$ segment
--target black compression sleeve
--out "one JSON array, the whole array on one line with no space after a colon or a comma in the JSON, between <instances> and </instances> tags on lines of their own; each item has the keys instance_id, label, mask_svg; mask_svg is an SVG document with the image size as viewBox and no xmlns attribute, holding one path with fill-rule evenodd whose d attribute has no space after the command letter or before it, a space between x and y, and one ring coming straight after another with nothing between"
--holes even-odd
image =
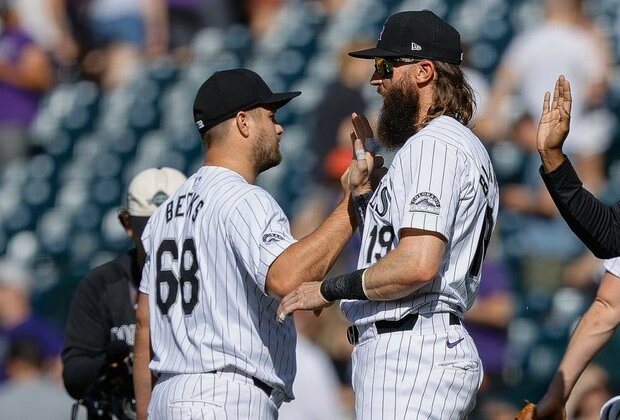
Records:
<instances>
[{"instance_id":1,"label":"black compression sleeve","mask_svg":"<svg viewBox=\"0 0 620 420\"><path fill-rule=\"evenodd\" d=\"M611 207L602 203L590 193L584 189L580 180L568 159L563 162L556 170L546 174L541 166L540 171L541 175L557 207L571 229L597 257L605 259L620 256L620 202Z\"/></svg>"},{"instance_id":2,"label":"black compression sleeve","mask_svg":"<svg viewBox=\"0 0 620 420\"><path fill-rule=\"evenodd\" d=\"M320 288L320 291L325 300L332 301L343 299L368 300L368 298L364 292L362 279L365 269L361 269L356 271L334 277L329 278L323 281Z\"/></svg>"},{"instance_id":3,"label":"black compression sleeve","mask_svg":"<svg viewBox=\"0 0 620 420\"><path fill-rule=\"evenodd\" d=\"M353 204L355 212L355 215L359 230L361 236L363 234L365 218L365 212L368 204L373 193L370 192L365 194L359 195L353 195Z\"/></svg>"}]
</instances>

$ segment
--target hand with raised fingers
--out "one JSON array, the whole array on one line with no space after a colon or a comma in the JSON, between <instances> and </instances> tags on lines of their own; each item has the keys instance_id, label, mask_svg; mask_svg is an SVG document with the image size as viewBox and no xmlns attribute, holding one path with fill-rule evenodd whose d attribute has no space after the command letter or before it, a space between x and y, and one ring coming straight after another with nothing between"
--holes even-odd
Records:
<instances>
[{"instance_id":1,"label":"hand with raised fingers","mask_svg":"<svg viewBox=\"0 0 620 420\"><path fill-rule=\"evenodd\" d=\"M551 95L548 91L545 94L541 116L537 132L537 147L542 159L546 171L550 171L556 168L564 159L562 151L562 146L569 132L572 102L570 83L562 74L556 81L552 102L550 104Z\"/></svg>"},{"instance_id":2,"label":"hand with raised fingers","mask_svg":"<svg viewBox=\"0 0 620 420\"><path fill-rule=\"evenodd\" d=\"M347 181L349 191L356 195L364 194L371 191L376 184L377 176L375 169L382 168L383 164L383 158L379 155L375 155L376 147L376 141L369 123L364 115L352 113L352 122L354 129L350 134L353 151L353 160L348 171ZM384 170L378 172L384 174Z\"/></svg>"}]
</instances>

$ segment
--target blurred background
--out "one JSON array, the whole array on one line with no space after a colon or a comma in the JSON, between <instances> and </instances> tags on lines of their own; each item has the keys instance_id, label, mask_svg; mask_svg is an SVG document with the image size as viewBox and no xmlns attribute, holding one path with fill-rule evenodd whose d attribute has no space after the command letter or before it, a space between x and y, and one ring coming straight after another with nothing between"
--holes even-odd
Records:
<instances>
[{"instance_id":1,"label":"blurred background","mask_svg":"<svg viewBox=\"0 0 620 420\"><path fill-rule=\"evenodd\" d=\"M575 103L567 150L587 188L609 204L620 199L620 79L617 75L620 56L620 0L122 0L0 0L0 254L4 262L0 272L0 355L6 368L0 376L0 408L23 401L54 402L61 418L69 418L70 400L61 385L59 354L62 347L62 331L74 289L86 272L132 246L117 218L129 180L139 171L152 166L171 166L191 175L202 163L202 147L192 119L192 102L198 86L216 70L247 66L262 75L273 90L301 90L304 94L277 113L285 129L282 145L283 163L260 176L258 183L274 195L290 218L295 237L302 237L313 230L341 197L337 180L350 161L350 112L364 112L373 122L382 100L368 84L373 63L349 58L345 52L373 45L387 16L401 10L430 9L454 25L463 37L466 73L476 93L478 107L473 127L489 149L502 190L499 222L485 262L479 299L467 315L468 326L478 345L486 373L473 419L510 419L524 400L540 399L562 355L573 327L591 302L603 272L601 261L592 256L566 227L541 183L534 137L543 96L561 72L571 81ZM299 375L295 384L296 402L281 409L281 419L353 419L347 327L337 307L331 307L318 318L306 313L297 314ZM615 337L583 376L568 405L570 418L595 419L603 402L620 392L620 338ZM359 242L357 233L332 271L336 274L355 269ZM36 391L12 390L26 365L42 380ZM9 340L7 330L28 322L36 340Z\"/></svg>"}]
</instances>

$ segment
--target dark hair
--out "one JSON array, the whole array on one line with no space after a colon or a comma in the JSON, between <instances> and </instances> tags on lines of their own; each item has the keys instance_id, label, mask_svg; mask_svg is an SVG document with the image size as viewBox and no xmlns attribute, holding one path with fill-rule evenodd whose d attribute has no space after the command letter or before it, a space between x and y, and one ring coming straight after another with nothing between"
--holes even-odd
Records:
<instances>
[{"instance_id":1,"label":"dark hair","mask_svg":"<svg viewBox=\"0 0 620 420\"><path fill-rule=\"evenodd\" d=\"M436 61L434 61L436 75L433 101L422 124L425 125L433 119L443 115L453 117L464 125L468 124L473 115L475 107L475 100L472 88L466 80L461 68L459 65Z\"/></svg>"}]
</instances>

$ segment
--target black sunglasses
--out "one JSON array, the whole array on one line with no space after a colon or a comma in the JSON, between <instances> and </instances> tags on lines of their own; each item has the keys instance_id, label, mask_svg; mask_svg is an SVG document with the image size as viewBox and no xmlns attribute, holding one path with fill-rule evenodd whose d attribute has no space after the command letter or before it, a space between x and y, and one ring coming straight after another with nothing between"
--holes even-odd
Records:
<instances>
[{"instance_id":1,"label":"black sunglasses","mask_svg":"<svg viewBox=\"0 0 620 420\"><path fill-rule=\"evenodd\" d=\"M374 66L376 71L381 78L384 78L392 74L395 63L415 63L420 61L419 59L409 58L394 58L390 59L382 57L374 57Z\"/></svg>"}]
</instances>

